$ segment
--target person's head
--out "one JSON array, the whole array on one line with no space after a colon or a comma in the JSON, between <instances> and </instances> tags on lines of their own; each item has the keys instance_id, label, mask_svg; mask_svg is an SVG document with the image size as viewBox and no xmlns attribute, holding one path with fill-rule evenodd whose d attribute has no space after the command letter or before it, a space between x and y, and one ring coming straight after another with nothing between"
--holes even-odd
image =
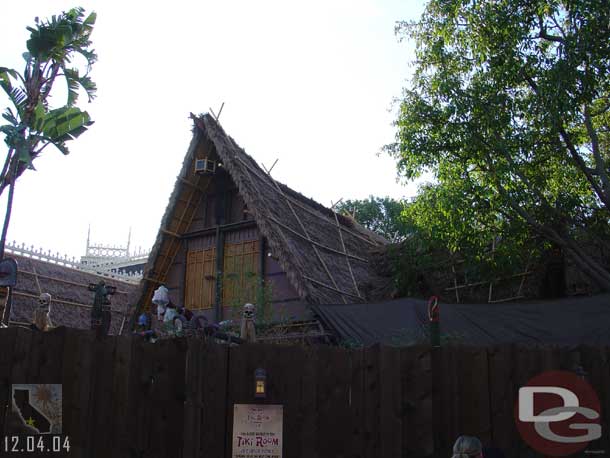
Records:
<instances>
[{"instance_id":1,"label":"person's head","mask_svg":"<svg viewBox=\"0 0 610 458\"><path fill-rule=\"evenodd\" d=\"M471 436L460 436L456 441L453 447L453 454L452 458L482 458L482 445L479 439L475 437Z\"/></svg>"}]
</instances>

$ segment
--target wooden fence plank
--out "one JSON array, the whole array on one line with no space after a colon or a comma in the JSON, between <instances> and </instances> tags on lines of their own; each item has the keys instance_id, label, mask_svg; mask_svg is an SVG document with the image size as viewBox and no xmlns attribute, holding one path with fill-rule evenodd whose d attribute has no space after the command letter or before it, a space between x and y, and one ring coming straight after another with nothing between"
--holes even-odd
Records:
<instances>
[{"instance_id":1,"label":"wooden fence plank","mask_svg":"<svg viewBox=\"0 0 610 458\"><path fill-rule=\"evenodd\" d=\"M512 390L515 401L518 396L518 390L527 384L530 379L548 370L560 370L560 359L558 354L552 347L545 345L530 346L532 347L514 346L513 358L511 366L514 374ZM536 455L534 451L518 436L519 439L514 444L512 451L516 456L528 457Z\"/></svg>"},{"instance_id":2,"label":"wooden fence plank","mask_svg":"<svg viewBox=\"0 0 610 458\"><path fill-rule=\"evenodd\" d=\"M11 372L9 377L11 385L25 383L29 383L28 371L29 369L29 355L32 351L32 343L34 332L31 330L23 328L16 328L15 342L12 354L12 362L10 368ZM31 429L23 427L23 423L15 412L9 411L6 420L5 428L12 434L31 434ZM12 406L11 389L9 385L9 406Z\"/></svg>"},{"instance_id":3,"label":"wooden fence plank","mask_svg":"<svg viewBox=\"0 0 610 458\"><path fill-rule=\"evenodd\" d=\"M153 381L150 396L150 401L154 417L150 423L148 448L151 457L164 458L168 456L174 458L182 455L182 427L184 419L184 404L180 397L184 395L184 369L185 347L186 343L184 339L159 340L155 345L152 377Z\"/></svg>"},{"instance_id":4,"label":"wooden fence plank","mask_svg":"<svg viewBox=\"0 0 610 458\"><path fill-rule=\"evenodd\" d=\"M402 407L402 456L431 456L434 452L434 439L432 427L433 419L432 374L432 353L430 347L425 346L401 347L401 365Z\"/></svg>"},{"instance_id":5,"label":"wooden fence plank","mask_svg":"<svg viewBox=\"0 0 610 458\"><path fill-rule=\"evenodd\" d=\"M487 353L486 348L458 347L457 358L457 370L453 375L457 382L460 402L456 416L459 420L458 429L458 434L464 434L477 437L484 443L490 443L491 435L489 391L489 377Z\"/></svg>"},{"instance_id":6,"label":"wooden fence plank","mask_svg":"<svg viewBox=\"0 0 610 458\"><path fill-rule=\"evenodd\" d=\"M201 354L202 364L200 384L201 388L203 410L200 443L202 448L199 457L221 457L225 455L228 432L227 427L227 416L232 413L232 406L229 412L227 405L229 379L228 378L229 348L223 345L207 344Z\"/></svg>"},{"instance_id":7,"label":"wooden fence plank","mask_svg":"<svg viewBox=\"0 0 610 458\"><path fill-rule=\"evenodd\" d=\"M298 447L302 457L318 458L317 443L317 413L316 406L317 384L317 348L305 347L303 350L301 362L301 368L299 404L299 411L300 435L298 439ZM294 374L298 377L296 370Z\"/></svg>"},{"instance_id":8,"label":"wooden fence plank","mask_svg":"<svg viewBox=\"0 0 610 458\"><path fill-rule=\"evenodd\" d=\"M402 442L402 392L400 383L401 377L400 351L397 347L380 347L380 366L379 370L380 378L380 446L381 444L380 456L386 458L391 458L401 456Z\"/></svg>"},{"instance_id":9,"label":"wooden fence plank","mask_svg":"<svg viewBox=\"0 0 610 458\"><path fill-rule=\"evenodd\" d=\"M29 330L23 329L30 334L30 348L27 354L25 364L27 364L27 368L24 368L25 372L24 371L25 377L23 383L43 383L39 375L39 369L43 356L43 352L47 336L42 332L35 330Z\"/></svg>"},{"instance_id":10,"label":"wooden fence plank","mask_svg":"<svg viewBox=\"0 0 610 458\"><path fill-rule=\"evenodd\" d=\"M332 457L343 458L347 456L348 450L347 438L351 436L352 425L349 413L349 388L351 381L349 366L348 350L322 346L316 350L317 395L316 393L317 427L318 434L317 441L317 451L320 458Z\"/></svg>"},{"instance_id":11,"label":"wooden fence plank","mask_svg":"<svg viewBox=\"0 0 610 458\"><path fill-rule=\"evenodd\" d=\"M599 399L602 411L600 413L601 417L602 437L599 439L590 443L587 448L591 455L597 455L610 453L610 356L607 348L601 347L581 346L580 351L582 366L586 373L585 380L591 384Z\"/></svg>"},{"instance_id":12,"label":"wooden fence plank","mask_svg":"<svg viewBox=\"0 0 610 458\"><path fill-rule=\"evenodd\" d=\"M430 424L433 448L433 456L440 456L443 454L444 434L444 424L447 422L451 406L445 405L443 397L443 384L447 375L443 365L443 351L441 347L430 347L430 377L431 400L432 412Z\"/></svg>"},{"instance_id":13,"label":"wooden fence plank","mask_svg":"<svg viewBox=\"0 0 610 458\"><path fill-rule=\"evenodd\" d=\"M120 458L129 457L128 451L131 438L128 433L128 419L133 413L129 411L129 382L131 366L131 358L135 339L130 336L125 337L121 336L116 339L116 348L114 356L114 370L112 384L112 396L111 401L112 423L111 431L112 453L110 456Z\"/></svg>"},{"instance_id":14,"label":"wooden fence plank","mask_svg":"<svg viewBox=\"0 0 610 458\"><path fill-rule=\"evenodd\" d=\"M354 349L349 352L350 364L350 383L349 402L351 422L351 437L348 437L349 456L353 458L360 458L364 456L364 424L365 420L364 401L364 351L361 349Z\"/></svg>"},{"instance_id":15,"label":"wooden fence plank","mask_svg":"<svg viewBox=\"0 0 610 458\"><path fill-rule=\"evenodd\" d=\"M66 334L68 330L64 327L60 327L44 333L44 337L41 343L42 345L40 357L38 364L38 375L41 383L58 384L62 383L63 354Z\"/></svg>"},{"instance_id":16,"label":"wooden fence plank","mask_svg":"<svg viewBox=\"0 0 610 458\"><path fill-rule=\"evenodd\" d=\"M75 369L78 360L79 344L79 337L82 332L67 327L64 339L64 346L62 354L60 356L63 362L62 367L61 381L62 385L62 433L69 437L70 445L75 449L77 440L75 428L78 416L77 391L77 381L74 377Z\"/></svg>"},{"instance_id":17,"label":"wooden fence plank","mask_svg":"<svg viewBox=\"0 0 610 458\"><path fill-rule=\"evenodd\" d=\"M185 400L184 411L183 458L192 458L200 456L200 446L202 419L203 403L202 382L202 362L204 358L203 349L203 341L198 339L189 339L187 343L185 374Z\"/></svg>"},{"instance_id":18,"label":"wooden fence plank","mask_svg":"<svg viewBox=\"0 0 610 458\"><path fill-rule=\"evenodd\" d=\"M134 348L135 350L133 363L136 370L132 372L130 391L130 410L132 413L128 428L132 441L131 448L135 456L144 456L151 457L153 452L150 448L151 423L156 420L155 415L156 407L152 403L152 392L154 388L154 369L155 361L158 355L159 349L158 345L161 341L154 344L142 340L136 342Z\"/></svg>"},{"instance_id":19,"label":"wooden fence plank","mask_svg":"<svg viewBox=\"0 0 610 458\"><path fill-rule=\"evenodd\" d=\"M127 397L126 407L127 415L123 420L124 428L120 436L122 440L120 445L121 455L132 457L144 456L145 451L138 448L137 437L138 422L141 414L138 409L138 400L139 394L146 386L140 374L142 370L142 348L144 344L144 339L140 339L133 337L129 346L129 360L125 360L123 364L129 363L129 368L124 368L123 370L126 377L124 380Z\"/></svg>"},{"instance_id":20,"label":"wooden fence plank","mask_svg":"<svg viewBox=\"0 0 610 458\"><path fill-rule=\"evenodd\" d=\"M170 435L168 429L170 424L168 421L168 402L169 392L171 388L169 378L167 374L168 370L168 363L172 355L173 340L163 339L153 345L147 345L146 349L154 347L154 353L151 370L151 375L152 379L150 389L150 395L147 401L151 407L150 411L153 416L148 426L147 455L153 458L162 458L166 457L167 441Z\"/></svg>"},{"instance_id":21,"label":"wooden fence plank","mask_svg":"<svg viewBox=\"0 0 610 458\"><path fill-rule=\"evenodd\" d=\"M89 456L89 425L90 395L92 379L93 346L94 334L90 331L67 329L64 344L62 378L62 392L65 434L69 436L71 448L70 453L77 457Z\"/></svg>"},{"instance_id":22,"label":"wooden fence plank","mask_svg":"<svg viewBox=\"0 0 610 458\"><path fill-rule=\"evenodd\" d=\"M166 387L160 391L162 395L168 396L167 403L167 421L168 427L162 433L166 434L167 438L164 458L178 458L182 456L183 440L185 388L186 352L187 346L186 339L177 339L171 341L172 345L167 363L167 370L163 375L164 383Z\"/></svg>"},{"instance_id":23,"label":"wooden fence plank","mask_svg":"<svg viewBox=\"0 0 610 458\"><path fill-rule=\"evenodd\" d=\"M104 458L112 454L113 439L111 435L113 422L112 411L113 386L115 362L115 348L117 339L113 337L105 337L101 339L96 339L93 344L93 353L92 370L93 376L91 387L89 421L90 447L89 452L92 457Z\"/></svg>"},{"instance_id":24,"label":"wooden fence plank","mask_svg":"<svg viewBox=\"0 0 610 458\"><path fill-rule=\"evenodd\" d=\"M4 437L5 431L6 410L7 409L12 381L11 377L14 349L16 342L17 328L0 329L0 417L0 436Z\"/></svg>"},{"instance_id":25,"label":"wooden fence plank","mask_svg":"<svg viewBox=\"0 0 610 458\"><path fill-rule=\"evenodd\" d=\"M270 381L270 403L283 406L283 456L299 458L304 458L301 447L301 425L300 421L302 405L301 406L302 381L299 375L299 371L294 370L295 367L301 367L305 360L304 349L299 346L277 346L274 352L268 354L263 367L266 371Z\"/></svg>"},{"instance_id":26,"label":"wooden fence plank","mask_svg":"<svg viewBox=\"0 0 610 458\"><path fill-rule=\"evenodd\" d=\"M521 441L520 437L515 425L514 417L515 393L513 389L514 383L512 367L513 349L512 345L502 345L488 350L489 386L492 432L490 444L502 450L509 456L516 443Z\"/></svg>"},{"instance_id":27,"label":"wooden fence plank","mask_svg":"<svg viewBox=\"0 0 610 458\"><path fill-rule=\"evenodd\" d=\"M35 333L31 330L23 328L17 328L16 340L13 352L13 358L11 376L12 384L28 383L28 371L30 366L29 362L32 354L36 353L32 346L33 337Z\"/></svg>"},{"instance_id":28,"label":"wooden fence plank","mask_svg":"<svg viewBox=\"0 0 610 458\"><path fill-rule=\"evenodd\" d=\"M364 358L365 362L364 371L364 397L365 413L364 432L365 436L364 451L364 456L368 458L375 458L379 457L380 449L380 427L379 423L380 415L380 388L379 365L379 359L380 345L375 346L364 349Z\"/></svg>"},{"instance_id":29,"label":"wooden fence plank","mask_svg":"<svg viewBox=\"0 0 610 458\"><path fill-rule=\"evenodd\" d=\"M435 403L433 425L435 432L435 445L434 452L436 456L451 456L451 449L455 439L462 433L461 419L457 416L462 403L457 376L461 373L458 366L458 349L454 346L445 346L432 350L438 360L435 365L433 376L433 384L438 387L438 399ZM471 380L469 375L466 380ZM473 411L468 413L472 415Z\"/></svg>"}]
</instances>

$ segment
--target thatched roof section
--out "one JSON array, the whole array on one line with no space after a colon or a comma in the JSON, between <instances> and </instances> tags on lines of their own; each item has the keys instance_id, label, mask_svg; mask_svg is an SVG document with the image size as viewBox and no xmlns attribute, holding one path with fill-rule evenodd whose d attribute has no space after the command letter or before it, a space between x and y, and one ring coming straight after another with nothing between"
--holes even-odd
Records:
<instances>
[{"instance_id":1,"label":"thatched roof section","mask_svg":"<svg viewBox=\"0 0 610 458\"><path fill-rule=\"evenodd\" d=\"M195 122L194 135L162 221L160 230L145 270L141 300L146 301L150 296L151 289L164 280L174 255L171 248L174 239L184 234L195 211L184 206L185 201L195 208L203 196L211 178L194 174L194 163L198 149L205 148L208 156L217 158L233 180L256 222L259 229L268 241L269 249L278 260L300 297L310 303L348 303L366 300L378 279L369 263L369 250L388 243L385 239L364 228L352 220L342 216L276 181L261 168L223 129L209 114L198 117L192 116Z\"/></svg>"},{"instance_id":2,"label":"thatched roof section","mask_svg":"<svg viewBox=\"0 0 610 458\"><path fill-rule=\"evenodd\" d=\"M82 329L90 329L90 316L94 293L88 290L88 285L104 280L107 285L115 286L117 290L115 294L110 297L112 314L110 334L118 334L122 326L126 329L135 299L137 299L137 286L127 283L88 273L63 266L29 258L14 256L18 264L18 281L13 293L13 302L10 319L13 324L26 324L32 322L33 313L41 293L48 293L52 296L51 319L55 326L63 326Z\"/></svg>"}]
</instances>

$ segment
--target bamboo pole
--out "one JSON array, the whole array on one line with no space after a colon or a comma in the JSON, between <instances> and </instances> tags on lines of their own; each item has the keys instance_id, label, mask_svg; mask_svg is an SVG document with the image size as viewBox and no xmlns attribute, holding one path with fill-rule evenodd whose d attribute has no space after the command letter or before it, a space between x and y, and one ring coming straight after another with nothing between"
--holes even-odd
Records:
<instances>
[{"instance_id":1,"label":"bamboo pole","mask_svg":"<svg viewBox=\"0 0 610 458\"><path fill-rule=\"evenodd\" d=\"M323 219L332 224L332 220L295 199L289 196L284 195L284 197L298 207L319 218ZM258 171L256 171L241 158L239 156L235 158L250 172L257 176L263 183L269 187L273 187L273 184L269 183L265 177L260 175ZM372 240L368 239L357 233L345 227L341 226L341 230L373 246L380 246L380 243L375 242ZM275 180L271 180L275 183Z\"/></svg>"},{"instance_id":2,"label":"bamboo pole","mask_svg":"<svg viewBox=\"0 0 610 458\"><path fill-rule=\"evenodd\" d=\"M351 266L350 259L344 241L341 230L340 224L336 213L334 213L335 220L338 228L338 232L340 237L341 243L349 270L355 289L358 295L358 297L362 297L360 292Z\"/></svg>"},{"instance_id":3,"label":"bamboo pole","mask_svg":"<svg viewBox=\"0 0 610 458\"><path fill-rule=\"evenodd\" d=\"M270 175L268 179L271 179L280 195L283 196L291 211L301 228L308 241L310 242L317 257L331 281L336 291L342 294L342 299L345 304L348 303L345 297L345 293L342 293L340 291L336 282L333 276L320 254L317 247L312 240L300 218L294 209L292 205L280 187L274 179Z\"/></svg>"},{"instance_id":4,"label":"bamboo pole","mask_svg":"<svg viewBox=\"0 0 610 458\"><path fill-rule=\"evenodd\" d=\"M465 284L447 288L445 288L445 291L452 291L456 289L461 289L471 287L480 286L489 282L487 281L479 281L481 282L476 282L468 284ZM500 277L496 279L497 281L502 280L506 280L508 279L521 277L531 275L534 271L528 271L508 276Z\"/></svg>"},{"instance_id":5,"label":"bamboo pole","mask_svg":"<svg viewBox=\"0 0 610 458\"><path fill-rule=\"evenodd\" d=\"M268 217L280 226L297 236L309 242L326 251L332 252L341 255L343 255L349 258L357 260L364 263L369 263L369 261L363 258L348 253L337 250L315 241L302 234L286 225L274 217L272 215Z\"/></svg>"},{"instance_id":6,"label":"bamboo pole","mask_svg":"<svg viewBox=\"0 0 610 458\"><path fill-rule=\"evenodd\" d=\"M18 270L19 273L30 275L40 278L48 279L49 280L67 284L80 287L88 288L88 284L84 284L49 276L38 273L31 272L23 270ZM126 291L121 291L117 289L116 293L125 294L130 294ZM112 279L119 282L121 280ZM95 274L90 274L93 275Z\"/></svg>"},{"instance_id":7,"label":"bamboo pole","mask_svg":"<svg viewBox=\"0 0 610 458\"><path fill-rule=\"evenodd\" d=\"M52 302L84 308L90 309L94 306L58 299L52 298ZM18 291L14 291L13 294L15 295L37 299L39 299L39 296L28 293ZM120 314L125 315L129 313L116 309L112 309L111 312Z\"/></svg>"}]
</instances>

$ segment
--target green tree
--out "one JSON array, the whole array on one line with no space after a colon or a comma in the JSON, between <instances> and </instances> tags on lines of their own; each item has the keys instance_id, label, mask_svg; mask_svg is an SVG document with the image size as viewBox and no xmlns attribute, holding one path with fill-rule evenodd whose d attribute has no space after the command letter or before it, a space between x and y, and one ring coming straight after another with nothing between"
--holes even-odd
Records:
<instances>
[{"instance_id":1,"label":"green tree","mask_svg":"<svg viewBox=\"0 0 610 458\"><path fill-rule=\"evenodd\" d=\"M349 200L338 203L336 207L337 212L350 215L354 217L358 223L384 237L392 242L398 242L404 239L409 232L408 226L403 218L401 218L401 214L405 207L403 202L395 200L389 197L377 197L371 196L367 199L361 200Z\"/></svg>"},{"instance_id":2,"label":"green tree","mask_svg":"<svg viewBox=\"0 0 610 458\"><path fill-rule=\"evenodd\" d=\"M97 57L91 46L90 38L96 18L95 12L85 16L84 9L79 6L43 22L36 18L34 27L27 27L31 37L26 42L27 50L23 55L25 67L22 73L10 68L0 67L0 86L7 95L12 105L1 116L9 123L0 126L8 151L0 176L0 195L9 187L7 210L0 242L0 260L4 255L4 250L14 194L15 181L25 170L34 168L32 163L50 144L64 154L69 154L67 142L81 135L92 123L89 114L75 106L81 88L85 90L90 102L95 97L96 87L88 74ZM67 86L67 99L65 105L58 107L51 107L49 100L54 84L62 80ZM81 59L80 66L76 59Z\"/></svg>"},{"instance_id":3,"label":"green tree","mask_svg":"<svg viewBox=\"0 0 610 458\"><path fill-rule=\"evenodd\" d=\"M610 289L610 271L582 248L581 240L597 238L607 244L607 229L610 218L610 11L607 0L510 0L499 2L456 0L430 0L420 22L399 24L398 30L417 42L416 67L411 86L404 91L396 124L398 128L396 142L385 147L397 160L399 173L411 180L426 171L434 173L439 193L448 192L455 205L445 205L446 216L463 228L462 235L483 228L528 227L570 254L578 266L605 289Z\"/></svg>"}]
</instances>

